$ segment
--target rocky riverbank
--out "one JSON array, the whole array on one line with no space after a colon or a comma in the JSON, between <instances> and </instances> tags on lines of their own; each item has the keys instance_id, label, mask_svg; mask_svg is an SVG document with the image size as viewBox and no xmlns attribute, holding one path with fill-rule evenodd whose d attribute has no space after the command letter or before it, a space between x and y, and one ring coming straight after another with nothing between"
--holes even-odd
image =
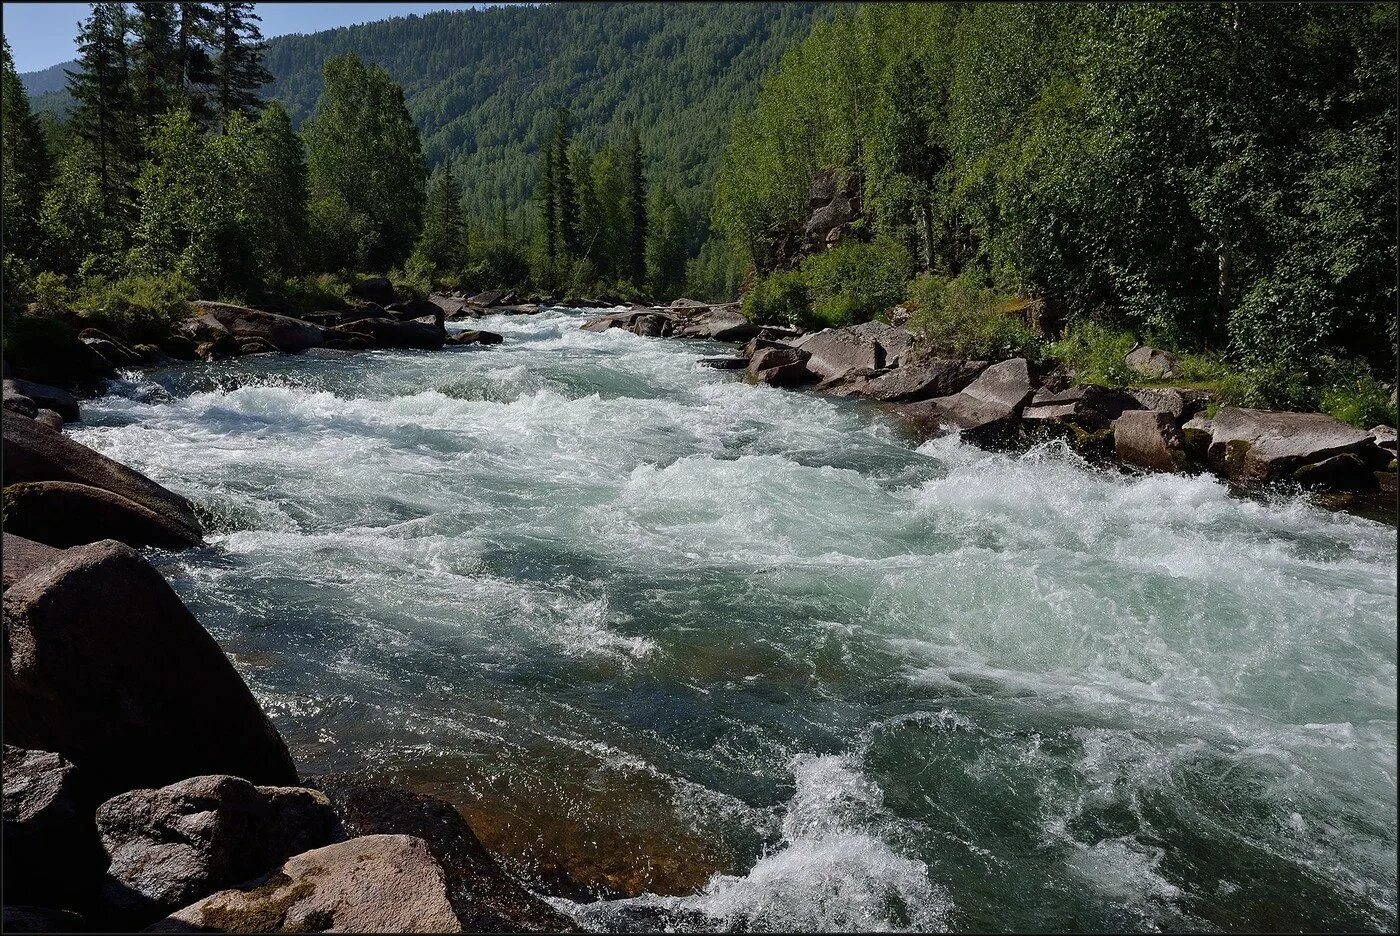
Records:
<instances>
[{"instance_id":1,"label":"rocky riverbank","mask_svg":"<svg viewBox=\"0 0 1400 936\"><path fill-rule=\"evenodd\" d=\"M1005 446L1061 438L1089 457L1142 471L1211 472L1242 488L1280 483L1319 493L1328 505L1351 508L1394 522L1397 490L1396 429L1384 425L1363 431L1325 414L1218 407L1208 391L1165 385L1174 373L1175 356L1159 349L1136 348L1124 363L1152 384L1123 390L1075 385L1073 375L1057 370L1038 370L1022 357L995 362L948 359L929 354L906 327L876 322L812 332L753 325L735 305L710 305L681 300L668 307L637 307L592 318L581 327L595 332L619 327L642 336L708 338L742 344L733 355L703 358L705 366L743 371L748 382L868 400L885 407L922 438L955 431L976 445Z\"/></svg>"}]
</instances>

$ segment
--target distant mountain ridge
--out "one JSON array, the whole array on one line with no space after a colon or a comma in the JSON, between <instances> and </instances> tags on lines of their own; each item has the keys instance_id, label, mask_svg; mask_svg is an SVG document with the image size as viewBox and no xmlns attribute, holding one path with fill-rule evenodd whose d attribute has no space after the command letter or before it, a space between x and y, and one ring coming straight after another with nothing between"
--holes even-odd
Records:
<instances>
[{"instance_id":1,"label":"distant mountain ridge","mask_svg":"<svg viewBox=\"0 0 1400 936\"><path fill-rule=\"evenodd\" d=\"M676 186L683 208L701 226L732 116L753 101L762 77L816 20L834 15L835 5L808 3L569 3L436 12L269 40L265 63L274 76L267 95L282 101L298 124L311 114L321 90L321 70L326 58L350 51L385 68L405 89L408 105L423 134L425 151L432 165L450 160L464 171L468 212L479 219L517 210L529 199L538 170L538 145L545 139L557 105L570 106L580 140L592 146L618 139L635 123L648 154L648 172ZM65 64L20 76L39 110L64 110L69 102L62 87Z\"/></svg>"}]
</instances>

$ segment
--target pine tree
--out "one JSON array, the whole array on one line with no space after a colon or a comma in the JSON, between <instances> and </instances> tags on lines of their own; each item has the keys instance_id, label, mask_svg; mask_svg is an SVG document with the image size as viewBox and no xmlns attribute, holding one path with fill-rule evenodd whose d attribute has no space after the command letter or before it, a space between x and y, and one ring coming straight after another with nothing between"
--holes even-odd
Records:
<instances>
[{"instance_id":1,"label":"pine tree","mask_svg":"<svg viewBox=\"0 0 1400 936\"><path fill-rule=\"evenodd\" d=\"M243 2L221 2L214 10L215 42L218 54L213 66L213 80L218 118L225 124L234 112L255 118L265 104L258 94L258 89L273 79L261 62L265 46L258 25L260 18L254 11L254 4Z\"/></svg>"},{"instance_id":2,"label":"pine tree","mask_svg":"<svg viewBox=\"0 0 1400 936\"><path fill-rule=\"evenodd\" d=\"M634 128L631 132L626 158L626 171L628 187L627 202L629 221L626 266L631 282L639 286L646 280L646 241L647 237L646 188L643 170L643 152L638 131Z\"/></svg>"},{"instance_id":3,"label":"pine tree","mask_svg":"<svg viewBox=\"0 0 1400 936\"><path fill-rule=\"evenodd\" d=\"M572 134L572 123L568 107L561 107L557 109L553 138L553 158L556 177L555 185L558 202L558 223L563 243L564 253L567 257L578 258L581 253L580 221L577 194L570 167L569 150Z\"/></svg>"},{"instance_id":4,"label":"pine tree","mask_svg":"<svg viewBox=\"0 0 1400 936\"><path fill-rule=\"evenodd\" d=\"M3 112L0 116L0 155L3 159L3 218L0 222L6 253L29 259L36 258L38 251L38 218L43 195L52 178L53 166L41 125L31 110L27 94L17 74L9 45L5 39L0 65L3 96Z\"/></svg>"},{"instance_id":5,"label":"pine tree","mask_svg":"<svg viewBox=\"0 0 1400 936\"><path fill-rule=\"evenodd\" d=\"M559 245L558 204L553 140L543 148L540 179L537 189L541 215L546 259L551 269L556 265L558 259Z\"/></svg>"},{"instance_id":6,"label":"pine tree","mask_svg":"<svg viewBox=\"0 0 1400 936\"><path fill-rule=\"evenodd\" d=\"M139 147L139 130L131 97L129 51L127 46L128 18L124 3L93 3L90 17L80 25L78 70L67 72L69 90L77 104L72 117L72 126L77 135L91 144L101 193L104 218L122 213L129 202L128 188L137 170Z\"/></svg>"},{"instance_id":7,"label":"pine tree","mask_svg":"<svg viewBox=\"0 0 1400 936\"><path fill-rule=\"evenodd\" d=\"M462 189L450 165L439 170L432 178L428 187L423 232L416 250L441 273L459 274L467 261L467 236L462 207Z\"/></svg>"},{"instance_id":8,"label":"pine tree","mask_svg":"<svg viewBox=\"0 0 1400 936\"><path fill-rule=\"evenodd\" d=\"M651 222L646 249L646 256L649 290L658 298L676 297L684 286L686 270L685 224L678 202L669 187L663 184L653 189L648 212Z\"/></svg>"},{"instance_id":9,"label":"pine tree","mask_svg":"<svg viewBox=\"0 0 1400 936\"><path fill-rule=\"evenodd\" d=\"M136 2L133 29L135 40L131 48L133 97L139 112L143 130L150 128L158 117L173 106L181 94L179 68L177 56L178 10L173 4L158 2Z\"/></svg>"},{"instance_id":10,"label":"pine tree","mask_svg":"<svg viewBox=\"0 0 1400 936\"><path fill-rule=\"evenodd\" d=\"M215 40L215 13L210 4L201 2L181 2L176 5L179 17L174 48L176 83L179 94L195 119L205 126L213 119L214 109L209 99L209 90L214 81L213 62L208 50Z\"/></svg>"}]
</instances>

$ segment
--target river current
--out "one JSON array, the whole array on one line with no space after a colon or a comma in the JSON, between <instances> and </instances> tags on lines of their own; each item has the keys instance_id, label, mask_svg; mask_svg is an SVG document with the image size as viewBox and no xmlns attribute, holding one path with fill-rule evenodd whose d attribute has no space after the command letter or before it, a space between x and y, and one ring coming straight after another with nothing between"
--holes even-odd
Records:
<instances>
[{"instance_id":1,"label":"river current","mask_svg":"<svg viewBox=\"0 0 1400 936\"><path fill-rule=\"evenodd\" d=\"M304 775L346 770L447 796L516 873L590 928L760 930L1395 930L1396 918L1396 530L1287 496L1243 499L1210 477L1137 476L1094 469L1059 445L995 454L947 437L918 445L870 404L745 385L737 376L696 365L714 344L581 331L582 311L555 310L471 323L506 335L504 345L414 352L264 356L129 375L87 406L73 436L193 499L213 530L205 549L151 557L230 655L289 743Z\"/></svg>"}]
</instances>

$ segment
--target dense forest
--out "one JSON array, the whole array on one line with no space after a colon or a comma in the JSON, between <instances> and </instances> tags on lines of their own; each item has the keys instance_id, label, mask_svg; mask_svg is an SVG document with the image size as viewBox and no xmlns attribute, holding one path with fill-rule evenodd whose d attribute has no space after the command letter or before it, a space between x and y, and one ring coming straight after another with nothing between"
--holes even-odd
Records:
<instances>
[{"instance_id":1,"label":"dense forest","mask_svg":"<svg viewBox=\"0 0 1400 936\"><path fill-rule=\"evenodd\" d=\"M738 118L716 187L715 224L766 276L749 297L750 313L820 325L870 317L907 298L930 333L963 353L1025 352L1032 342L996 313L1032 296L1049 303L1071 321L1071 337L1052 350L1107 381L1121 379L1122 353L1139 340L1197 353L1202 378L1229 377L1228 395L1260 404L1317 405L1340 385L1375 401L1396 367L1396 7L1391 4L1224 4L950 4L868 5L816 26L767 80L755 108ZM792 239L808 216L812 180L833 170L863 208L847 242L804 259L792 254ZM1369 407L1369 418L1394 415L1393 404Z\"/></svg>"}]
</instances>

